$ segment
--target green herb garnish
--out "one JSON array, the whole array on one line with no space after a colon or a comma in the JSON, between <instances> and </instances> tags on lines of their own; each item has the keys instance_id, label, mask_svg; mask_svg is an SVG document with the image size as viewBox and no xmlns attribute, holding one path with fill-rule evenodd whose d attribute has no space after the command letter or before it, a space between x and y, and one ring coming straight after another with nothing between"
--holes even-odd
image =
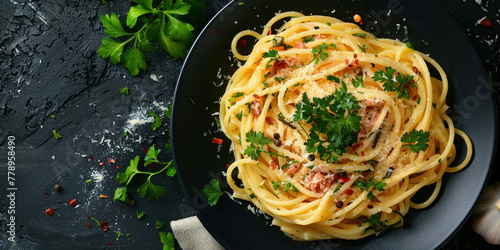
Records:
<instances>
[{"instance_id":1,"label":"green herb garnish","mask_svg":"<svg viewBox=\"0 0 500 250\"><path fill-rule=\"evenodd\" d=\"M427 141L428 143L429 141L430 134L428 131L418 130L418 131L414 129L410 132L404 134L401 139L401 142L403 142L403 148L407 148L408 146L412 152L416 153L420 151L425 151L428 147Z\"/></svg>"},{"instance_id":2,"label":"green herb garnish","mask_svg":"<svg viewBox=\"0 0 500 250\"><path fill-rule=\"evenodd\" d=\"M412 81L413 77L412 75L405 76L404 74L396 75L394 78L393 76L396 72L396 70L389 66L385 68L385 72L381 70L376 71L373 77L372 77L374 81L379 81L383 83L384 90L389 92L394 91L398 93L398 98L404 98L409 100L409 90L407 84Z\"/></svg>"},{"instance_id":3,"label":"green herb garnish","mask_svg":"<svg viewBox=\"0 0 500 250\"><path fill-rule=\"evenodd\" d=\"M97 52L98 55L114 64L120 63L127 68L131 75L136 76L141 70L145 70L147 66L144 53L151 52L156 50L156 44L174 58L181 58L187 56L187 50L195 38L192 25L178 20L178 16L183 16L187 15L192 6L196 15L203 15L203 12L198 9L203 8L207 5L199 0L176 1L166 0L159 2L157 6L153 8L153 1L149 0L133 0L137 5L131 6L127 15L126 23L126 27L137 31L134 32L125 30L118 17L115 13L107 14L100 17L102 23L105 29L104 32L110 37L104 37L100 46ZM138 19L142 26L137 29ZM119 37L121 40L114 40Z\"/></svg>"},{"instance_id":4,"label":"green herb garnish","mask_svg":"<svg viewBox=\"0 0 500 250\"><path fill-rule=\"evenodd\" d=\"M221 190L219 180L217 179L212 179L209 184L205 185L203 189L202 188L202 193L206 196L210 205L210 206L214 206L217 202L220 196L223 194Z\"/></svg>"},{"instance_id":5,"label":"green herb garnish","mask_svg":"<svg viewBox=\"0 0 500 250\"><path fill-rule=\"evenodd\" d=\"M336 163L339 156L346 152L346 148L352 146L357 140L357 134L361 128L360 122L362 117L357 115L360 108L356 99L348 90L345 83L336 77L332 76L329 78L342 84L342 88L336 90L333 94L320 98L315 97L310 101L306 93L303 94L302 101L296 104L296 111L294 115L294 121L303 121L311 125L309 137L305 143L307 152L312 153L317 152L321 159L326 159L327 163L334 162ZM326 137L326 140L321 139Z\"/></svg>"}]
</instances>

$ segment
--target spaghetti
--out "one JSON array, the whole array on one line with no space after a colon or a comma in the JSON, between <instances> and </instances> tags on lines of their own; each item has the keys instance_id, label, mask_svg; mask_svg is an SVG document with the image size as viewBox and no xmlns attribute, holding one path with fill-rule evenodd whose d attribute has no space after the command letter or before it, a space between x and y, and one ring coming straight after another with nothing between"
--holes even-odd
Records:
<instances>
[{"instance_id":1,"label":"spaghetti","mask_svg":"<svg viewBox=\"0 0 500 250\"><path fill-rule=\"evenodd\" d=\"M252 202L260 209L274 218L273 223L290 236L299 240L333 239L359 239L400 225L410 208L421 209L430 205L438 196L444 172L457 172L467 165L472 155L472 144L467 135L454 127L452 120L446 114L447 77L440 65L428 56L414 50L407 44L392 39L379 39L360 29L357 25L326 16L305 16L297 12L286 12L277 15L268 22L261 35L254 31L242 31L233 38L232 51L236 58L246 61L233 75L220 102L220 126L228 138L232 140L235 160L229 167L226 175L234 197ZM450 167L456 155L454 140L455 135L461 136L467 144L467 156L458 166ZM237 42L245 36L254 36L258 41L249 55L241 55L237 49ZM417 204L410 200L421 188L433 184L435 189L427 200ZM428 64L437 69L440 79L430 76ZM272 35L271 26L285 23Z\"/></svg>"}]
</instances>

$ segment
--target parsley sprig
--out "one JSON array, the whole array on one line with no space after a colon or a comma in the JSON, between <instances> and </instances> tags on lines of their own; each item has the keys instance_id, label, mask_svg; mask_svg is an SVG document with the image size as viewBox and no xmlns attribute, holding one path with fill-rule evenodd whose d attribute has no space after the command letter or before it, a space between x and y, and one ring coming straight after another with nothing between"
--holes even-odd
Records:
<instances>
[{"instance_id":1,"label":"parsley sprig","mask_svg":"<svg viewBox=\"0 0 500 250\"><path fill-rule=\"evenodd\" d=\"M273 140L269 138L266 137L261 131L257 132L252 129L247 133L246 134L246 141L250 143L250 145L245 149L244 154L245 154L251 157L251 159L256 160L259 158L261 153L267 153L271 155L288 158L288 157L264 150L263 147L264 146L272 142L273 142Z\"/></svg>"},{"instance_id":2,"label":"parsley sprig","mask_svg":"<svg viewBox=\"0 0 500 250\"><path fill-rule=\"evenodd\" d=\"M320 60L325 61L328 56L328 52L326 51L329 47L326 43L322 43L322 44L316 46L312 48L313 58L313 62L314 60L315 64L318 64Z\"/></svg>"},{"instance_id":3,"label":"parsley sprig","mask_svg":"<svg viewBox=\"0 0 500 250\"><path fill-rule=\"evenodd\" d=\"M154 8L152 0L131 0L137 4L130 7L126 20L126 27L133 31L126 31L115 13L107 14L100 17L102 23L105 29L104 31L109 37L102 38L102 43L97 51L98 55L114 64L120 63L127 68L131 75L136 76L141 70L145 70L147 66L146 59L144 53L155 51L157 46L164 50L170 55L175 58L181 58L186 56L188 47L193 42L195 37L193 33L194 28L191 24L180 21L177 16L183 16L188 14L193 5L194 12L200 14L199 9L206 6L202 0L187 0L187 2L180 0L175 1L171 0L163 0ZM139 20L143 27L135 28ZM121 38L119 41L111 38ZM157 45L153 42L156 41Z\"/></svg>"},{"instance_id":4,"label":"parsley sprig","mask_svg":"<svg viewBox=\"0 0 500 250\"><path fill-rule=\"evenodd\" d=\"M386 66L385 72L381 70L376 71L373 77L372 77L374 81L379 81L383 83L384 90L390 92L395 90L398 94L398 98L404 98L409 100L409 93L408 84L413 80L413 75L397 74L399 75L393 76L396 72L396 70L389 66ZM415 87L415 84L411 84L410 86Z\"/></svg>"},{"instance_id":5,"label":"parsley sprig","mask_svg":"<svg viewBox=\"0 0 500 250\"><path fill-rule=\"evenodd\" d=\"M146 182L137 189L139 196L143 197L147 196L150 200L158 200L160 196L167 193L166 187L155 185L151 182L151 178L155 175L159 174L165 171L167 175L171 177L175 175L176 171L172 159L168 162L162 162L157 159L160 149L156 150L154 145L152 145L147 152L144 161L144 167L152 163L166 165L164 168L159 171L155 172L148 172L139 170L138 167L141 157L137 155L134 159L130 160L130 164L123 173L119 173L116 178L117 182L124 184L124 182L126 187L130 183L134 176L142 174L148 176Z\"/></svg>"},{"instance_id":6,"label":"parsley sprig","mask_svg":"<svg viewBox=\"0 0 500 250\"><path fill-rule=\"evenodd\" d=\"M346 152L346 148L352 146L357 140L357 134L361 128L361 116L356 115L360 108L357 100L348 90L346 84L335 76L329 78L342 84L342 88L338 89L332 94L322 98L314 97L311 102L305 92L300 102L296 104L296 111L294 114L294 121L303 121L311 125L309 137L305 143L307 152L312 153L317 152L322 160L326 160L327 163L336 162L339 157Z\"/></svg>"},{"instance_id":7,"label":"parsley sprig","mask_svg":"<svg viewBox=\"0 0 500 250\"><path fill-rule=\"evenodd\" d=\"M409 148L412 152L416 153L420 151L424 151L428 148L428 144L430 135L429 131L417 130L414 129L408 133L405 133L402 137L400 142L404 143L402 147L405 148Z\"/></svg>"},{"instance_id":8,"label":"parsley sprig","mask_svg":"<svg viewBox=\"0 0 500 250\"><path fill-rule=\"evenodd\" d=\"M272 181L272 184L273 190L276 190L282 186L283 186L282 191L279 192L274 194L274 195L278 195L287 191L291 189L293 193L297 193L299 192L297 188L292 184L288 181L284 182L280 181Z\"/></svg>"}]
</instances>

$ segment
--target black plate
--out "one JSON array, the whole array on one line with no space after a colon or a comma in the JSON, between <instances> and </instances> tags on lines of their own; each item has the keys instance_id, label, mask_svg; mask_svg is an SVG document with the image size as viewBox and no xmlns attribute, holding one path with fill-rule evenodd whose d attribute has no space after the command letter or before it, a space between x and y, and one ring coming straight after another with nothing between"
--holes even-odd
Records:
<instances>
[{"instance_id":1,"label":"black plate","mask_svg":"<svg viewBox=\"0 0 500 250\"><path fill-rule=\"evenodd\" d=\"M430 249L442 246L458 230L468 217L486 181L496 148L497 129L497 117L487 75L476 52L460 27L434 1L347 1L317 0L313 2L284 0L247 1L241 6L238 1L230 3L209 23L192 47L181 73L174 98L171 133L178 176L187 195L192 202L194 211L211 234L227 249L314 248L342 248L347 247L381 249L407 249L411 248ZM228 59L231 40L236 33L242 30L256 28L257 32L277 11L300 11L306 14L316 14L327 15L351 22L353 14L360 14L363 18L362 28L377 36L409 41L419 50L428 54L440 63L449 76L450 86L447 102L451 109L450 113L456 125L467 133L474 143L474 154L470 166L458 173L445 175L443 188L436 203L424 210L412 210L405 218L405 227L390 231L380 237L370 237L357 241L329 240L310 242L293 241L261 214L254 214L248 210L250 203L231 200L226 192L215 207L208 206L200 190L213 178L219 178L224 190L231 192L221 174L234 159L229 150L230 142L217 128L213 114L218 111L218 98L223 95L227 81L218 77L232 74L238 67ZM457 138L458 158L463 157L464 144ZM211 142L213 137L226 139L221 147ZM216 88L222 81L223 85Z\"/></svg>"}]
</instances>

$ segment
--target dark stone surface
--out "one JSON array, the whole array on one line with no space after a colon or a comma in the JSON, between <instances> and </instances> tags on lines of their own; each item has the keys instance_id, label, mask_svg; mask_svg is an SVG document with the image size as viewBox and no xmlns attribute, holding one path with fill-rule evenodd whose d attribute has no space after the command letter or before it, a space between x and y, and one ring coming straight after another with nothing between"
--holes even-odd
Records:
<instances>
[{"instance_id":1,"label":"dark stone surface","mask_svg":"<svg viewBox=\"0 0 500 250\"><path fill-rule=\"evenodd\" d=\"M183 60L172 58L160 51L147 55L149 68L136 77L131 77L127 70L100 58L96 53L104 33L99 17L115 11L123 21L130 6L128 1L109 1L108 6L101 1L57 0L32 1L28 0L0 0L0 214L0 245L3 249L18 248L30 249L78 248L161 248L158 231L171 231L168 222L195 214L186 201L176 178L154 176L153 183L167 187L168 194L155 201L140 198L135 191L142 179L130 184L131 196L138 204L133 207L111 199L116 188L122 186L114 180L117 173L123 171L135 155L143 155L142 149L152 144L163 145L168 141L168 120L163 116L165 123L159 130L152 131L148 124L131 128L127 121L136 118L147 119L150 109L162 114L161 107L167 106L171 99ZM452 15L472 41L497 87L500 80L499 45L500 3L492 1L473 2L438 0L439 4ZM7 230L9 202L6 198L7 188L8 136L15 136L16 169L15 173L16 199L15 203L16 221L16 244L9 244ZM468 223L446 247L450 249L483 248L488 247L471 229ZM207 20L217 13L229 0L208 1ZM89 214L96 219L109 222L109 231L103 232L88 218ZM499 164L495 164L490 182L500 181ZM476 24L484 17L490 18L492 26L488 27ZM162 145L160 158L166 161L171 157ZM131 95L121 95L117 89L131 87ZM67 200L77 198L78 207L70 207ZM147 215L139 221L135 211L146 211ZM157 220L164 224L163 230L156 230L154 225ZM43 212L49 207L55 210L51 218ZM127 128L132 130L132 136L128 138L122 135ZM64 188L60 193L53 188L56 182ZM60 133L61 139L54 139L53 129ZM199 34L204 24L198 24L194 29ZM89 231L86 227L87 221L94 225ZM99 194L107 195L108 199L99 199ZM116 159L116 164L109 163L108 159ZM94 179L93 183L84 183L89 179Z\"/></svg>"}]
</instances>

